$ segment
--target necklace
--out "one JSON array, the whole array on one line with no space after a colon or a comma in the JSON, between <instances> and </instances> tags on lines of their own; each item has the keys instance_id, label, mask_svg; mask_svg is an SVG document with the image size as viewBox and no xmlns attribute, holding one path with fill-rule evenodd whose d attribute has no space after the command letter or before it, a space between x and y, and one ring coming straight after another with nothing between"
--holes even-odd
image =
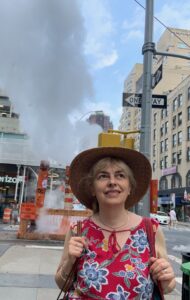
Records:
<instances>
[{"instance_id":1,"label":"necklace","mask_svg":"<svg viewBox=\"0 0 190 300\"><path fill-rule=\"evenodd\" d=\"M126 224L127 226L128 220L128 211L127 213L125 223L122 224L122 225L115 227L111 227L113 226L108 225L101 220L100 215L99 218L100 222L105 226L115 231L116 230L117 230L125 226Z\"/></svg>"}]
</instances>

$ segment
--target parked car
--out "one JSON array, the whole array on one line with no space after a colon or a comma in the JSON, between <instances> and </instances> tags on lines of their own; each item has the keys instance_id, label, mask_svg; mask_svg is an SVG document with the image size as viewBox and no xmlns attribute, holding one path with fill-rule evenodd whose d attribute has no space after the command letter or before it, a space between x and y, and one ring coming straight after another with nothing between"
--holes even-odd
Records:
<instances>
[{"instance_id":1,"label":"parked car","mask_svg":"<svg viewBox=\"0 0 190 300\"><path fill-rule=\"evenodd\" d=\"M153 218L159 222L159 224L168 225L170 221L170 218L167 214L167 213L159 211L156 213L152 213L151 212L150 217Z\"/></svg>"}]
</instances>

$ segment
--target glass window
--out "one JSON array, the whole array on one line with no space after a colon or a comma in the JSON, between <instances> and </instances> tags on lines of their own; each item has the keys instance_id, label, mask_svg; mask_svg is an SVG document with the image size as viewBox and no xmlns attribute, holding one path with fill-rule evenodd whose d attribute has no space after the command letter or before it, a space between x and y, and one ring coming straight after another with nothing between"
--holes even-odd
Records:
<instances>
[{"instance_id":1,"label":"glass window","mask_svg":"<svg viewBox=\"0 0 190 300\"><path fill-rule=\"evenodd\" d=\"M182 156L182 151L180 150L177 154L177 163L180 164L181 164Z\"/></svg>"},{"instance_id":2,"label":"glass window","mask_svg":"<svg viewBox=\"0 0 190 300\"><path fill-rule=\"evenodd\" d=\"M181 145L182 143L182 131L178 132L178 145Z\"/></svg>"},{"instance_id":3,"label":"glass window","mask_svg":"<svg viewBox=\"0 0 190 300\"><path fill-rule=\"evenodd\" d=\"M153 171L157 170L156 169L156 161L154 159L153 164Z\"/></svg>"},{"instance_id":4,"label":"glass window","mask_svg":"<svg viewBox=\"0 0 190 300\"><path fill-rule=\"evenodd\" d=\"M161 141L160 146L160 153L163 153L164 151L164 141Z\"/></svg>"},{"instance_id":5,"label":"glass window","mask_svg":"<svg viewBox=\"0 0 190 300\"><path fill-rule=\"evenodd\" d=\"M187 139L189 142L190 138L190 126L188 126L187 129Z\"/></svg>"},{"instance_id":6,"label":"glass window","mask_svg":"<svg viewBox=\"0 0 190 300\"><path fill-rule=\"evenodd\" d=\"M164 167L167 168L168 166L168 156L165 156L164 159Z\"/></svg>"},{"instance_id":7,"label":"glass window","mask_svg":"<svg viewBox=\"0 0 190 300\"><path fill-rule=\"evenodd\" d=\"M172 154L172 164L175 165L176 165L177 161L177 153L175 152L173 153Z\"/></svg>"},{"instance_id":8,"label":"glass window","mask_svg":"<svg viewBox=\"0 0 190 300\"><path fill-rule=\"evenodd\" d=\"M181 107L183 102L183 97L181 93L179 96L178 94L178 107Z\"/></svg>"},{"instance_id":9,"label":"glass window","mask_svg":"<svg viewBox=\"0 0 190 300\"><path fill-rule=\"evenodd\" d=\"M173 134L172 139L172 146L175 147L177 143L177 135L175 134Z\"/></svg>"},{"instance_id":10,"label":"glass window","mask_svg":"<svg viewBox=\"0 0 190 300\"><path fill-rule=\"evenodd\" d=\"M160 129L160 136L162 137L164 133L164 126L162 125Z\"/></svg>"},{"instance_id":11,"label":"glass window","mask_svg":"<svg viewBox=\"0 0 190 300\"><path fill-rule=\"evenodd\" d=\"M171 187L173 188L177 188L181 187L181 176L178 174L174 174L171 179Z\"/></svg>"},{"instance_id":12,"label":"glass window","mask_svg":"<svg viewBox=\"0 0 190 300\"><path fill-rule=\"evenodd\" d=\"M173 101L173 111L176 111L177 109L178 101L177 96Z\"/></svg>"},{"instance_id":13,"label":"glass window","mask_svg":"<svg viewBox=\"0 0 190 300\"><path fill-rule=\"evenodd\" d=\"M168 151L168 139L165 139L165 151Z\"/></svg>"},{"instance_id":14,"label":"glass window","mask_svg":"<svg viewBox=\"0 0 190 300\"><path fill-rule=\"evenodd\" d=\"M153 145L153 155L155 158L156 154L156 145Z\"/></svg>"},{"instance_id":15,"label":"glass window","mask_svg":"<svg viewBox=\"0 0 190 300\"><path fill-rule=\"evenodd\" d=\"M172 123L173 121L173 129L177 128L176 127L176 116L174 116L173 119Z\"/></svg>"},{"instance_id":16,"label":"glass window","mask_svg":"<svg viewBox=\"0 0 190 300\"><path fill-rule=\"evenodd\" d=\"M187 108L187 118L189 122L190 119L190 106L188 107Z\"/></svg>"},{"instance_id":17,"label":"glass window","mask_svg":"<svg viewBox=\"0 0 190 300\"><path fill-rule=\"evenodd\" d=\"M182 113L181 111L178 115L178 125L179 127L182 123Z\"/></svg>"},{"instance_id":18,"label":"glass window","mask_svg":"<svg viewBox=\"0 0 190 300\"><path fill-rule=\"evenodd\" d=\"M190 100L190 87L188 87L188 100Z\"/></svg>"},{"instance_id":19,"label":"glass window","mask_svg":"<svg viewBox=\"0 0 190 300\"><path fill-rule=\"evenodd\" d=\"M165 122L165 134L167 134L168 130L168 122L169 121Z\"/></svg>"},{"instance_id":20,"label":"glass window","mask_svg":"<svg viewBox=\"0 0 190 300\"><path fill-rule=\"evenodd\" d=\"M163 119L165 114L164 111L164 109L161 109L161 119Z\"/></svg>"},{"instance_id":21,"label":"glass window","mask_svg":"<svg viewBox=\"0 0 190 300\"><path fill-rule=\"evenodd\" d=\"M164 169L164 160L162 158L160 161L160 169Z\"/></svg>"},{"instance_id":22,"label":"glass window","mask_svg":"<svg viewBox=\"0 0 190 300\"><path fill-rule=\"evenodd\" d=\"M159 184L160 191L161 190L163 190L168 189L168 182L166 177L164 176L165 177L161 177Z\"/></svg>"},{"instance_id":23,"label":"glass window","mask_svg":"<svg viewBox=\"0 0 190 300\"><path fill-rule=\"evenodd\" d=\"M153 116L154 120L154 124L156 124L157 114L158 113L154 113L154 118Z\"/></svg>"},{"instance_id":24,"label":"glass window","mask_svg":"<svg viewBox=\"0 0 190 300\"><path fill-rule=\"evenodd\" d=\"M153 139L155 142L156 138L156 129L154 129L153 132Z\"/></svg>"},{"instance_id":25,"label":"glass window","mask_svg":"<svg viewBox=\"0 0 190 300\"><path fill-rule=\"evenodd\" d=\"M190 147L187 147L187 161L190 161Z\"/></svg>"}]
</instances>

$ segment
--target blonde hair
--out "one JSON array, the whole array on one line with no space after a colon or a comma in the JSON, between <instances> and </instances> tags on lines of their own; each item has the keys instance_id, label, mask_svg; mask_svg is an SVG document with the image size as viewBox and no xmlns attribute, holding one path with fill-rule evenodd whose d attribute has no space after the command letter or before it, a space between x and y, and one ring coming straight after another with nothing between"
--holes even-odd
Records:
<instances>
[{"instance_id":1,"label":"blonde hair","mask_svg":"<svg viewBox=\"0 0 190 300\"><path fill-rule=\"evenodd\" d=\"M107 157L102 159L101 159L94 164L91 168L86 178L84 178L86 183L86 188L91 196L93 201L93 212L98 212L99 210L98 202L95 196L92 195L92 188L94 180L95 179L97 174L110 164L120 167L124 172L129 180L130 188L130 194L133 194L135 190L136 186L136 181L134 177L133 173L129 166L122 160L118 158ZM126 198L126 202L127 204L127 200Z\"/></svg>"}]
</instances>

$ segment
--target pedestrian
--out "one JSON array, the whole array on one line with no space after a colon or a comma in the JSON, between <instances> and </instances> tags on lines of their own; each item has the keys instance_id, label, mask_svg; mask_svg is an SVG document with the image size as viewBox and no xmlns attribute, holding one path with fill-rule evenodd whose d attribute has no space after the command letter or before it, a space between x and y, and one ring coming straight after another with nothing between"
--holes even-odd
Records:
<instances>
[{"instance_id":1,"label":"pedestrian","mask_svg":"<svg viewBox=\"0 0 190 300\"><path fill-rule=\"evenodd\" d=\"M164 236L156 220L151 219L151 225L154 231L156 240L155 245L157 257L150 257L150 246L147 238L145 222L145 218L130 211L129 208L137 204L144 195L149 187L151 176L151 167L149 162L146 157L139 152L130 149L118 147L100 147L87 150L77 155L71 164L70 169L70 183L72 191L78 200L89 209L93 211L93 215L82 222L82 236L76 236L76 224L71 224L71 229L66 236L65 241L63 254L55 276L56 283L61 289L73 265L77 262L77 269L69 295L67 299L100 299L153 299L153 289L154 283L159 282L163 293L169 293L175 288L175 278L173 270L167 258Z\"/></svg>"},{"instance_id":2,"label":"pedestrian","mask_svg":"<svg viewBox=\"0 0 190 300\"><path fill-rule=\"evenodd\" d=\"M170 229L171 227L176 228L177 224L177 218L176 213L174 209L175 208L171 208L170 213L169 211L170 221L169 225L170 223Z\"/></svg>"},{"instance_id":3,"label":"pedestrian","mask_svg":"<svg viewBox=\"0 0 190 300\"><path fill-rule=\"evenodd\" d=\"M18 209L18 205L15 203L12 204L12 205L11 220L13 225L16 225L18 222L18 218L19 214Z\"/></svg>"}]
</instances>

